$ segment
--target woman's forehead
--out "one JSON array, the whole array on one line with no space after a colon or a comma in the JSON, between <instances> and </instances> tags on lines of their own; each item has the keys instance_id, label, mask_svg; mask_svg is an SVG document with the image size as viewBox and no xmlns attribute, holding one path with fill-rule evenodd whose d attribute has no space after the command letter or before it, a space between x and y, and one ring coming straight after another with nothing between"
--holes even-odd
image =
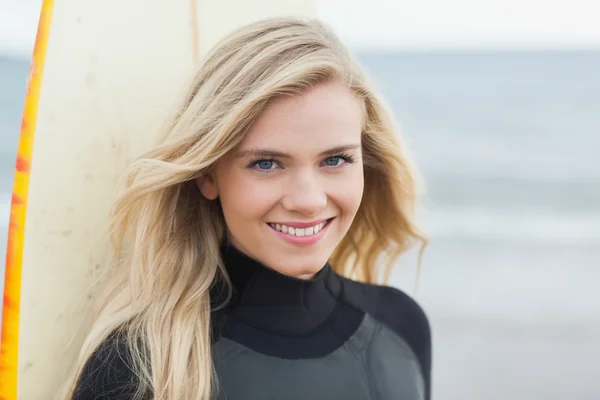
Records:
<instances>
[{"instance_id":1,"label":"woman's forehead","mask_svg":"<svg viewBox=\"0 0 600 400\"><path fill-rule=\"evenodd\" d=\"M308 145L322 148L359 143L362 126L363 112L359 100L346 88L342 86L329 84L316 87L300 96L280 98L267 107L250 128L240 146L244 148L257 146L302 148Z\"/></svg>"}]
</instances>

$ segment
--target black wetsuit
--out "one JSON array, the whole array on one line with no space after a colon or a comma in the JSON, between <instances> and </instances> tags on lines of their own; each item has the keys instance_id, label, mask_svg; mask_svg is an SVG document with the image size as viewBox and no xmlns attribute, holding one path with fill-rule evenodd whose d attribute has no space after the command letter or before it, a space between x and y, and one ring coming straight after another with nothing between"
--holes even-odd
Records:
<instances>
[{"instance_id":1,"label":"black wetsuit","mask_svg":"<svg viewBox=\"0 0 600 400\"><path fill-rule=\"evenodd\" d=\"M428 320L420 307L409 296L394 288L358 283L338 276L327 264L312 280L300 280L276 273L231 247L222 254L237 296L227 308L213 313L213 359L218 378L218 399L237 400L392 400L430 400L431 338ZM135 385L126 361L114 351L118 340L107 341L88 363L81 378L76 400L127 399Z\"/></svg>"}]
</instances>

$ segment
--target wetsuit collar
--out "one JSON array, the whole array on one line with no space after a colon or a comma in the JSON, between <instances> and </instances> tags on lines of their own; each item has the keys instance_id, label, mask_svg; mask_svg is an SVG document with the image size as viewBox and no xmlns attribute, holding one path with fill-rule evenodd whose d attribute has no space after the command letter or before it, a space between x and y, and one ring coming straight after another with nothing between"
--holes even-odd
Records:
<instances>
[{"instance_id":1,"label":"wetsuit collar","mask_svg":"<svg viewBox=\"0 0 600 400\"><path fill-rule=\"evenodd\" d=\"M289 334L305 334L319 327L327 318L335 308L337 295L336 290L339 286L335 284L337 276L328 263L310 280L300 279L282 274L267 267L230 245L222 250L222 257L234 289L233 308L233 315L239 319L258 328Z\"/></svg>"}]
</instances>

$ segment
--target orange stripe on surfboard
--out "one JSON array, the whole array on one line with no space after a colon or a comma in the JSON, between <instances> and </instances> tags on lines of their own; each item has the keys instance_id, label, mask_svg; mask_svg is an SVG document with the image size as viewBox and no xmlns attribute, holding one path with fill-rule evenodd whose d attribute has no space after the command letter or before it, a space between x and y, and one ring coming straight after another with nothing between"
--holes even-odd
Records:
<instances>
[{"instance_id":1,"label":"orange stripe on surfboard","mask_svg":"<svg viewBox=\"0 0 600 400\"><path fill-rule=\"evenodd\" d=\"M13 190L6 257L6 265L2 314L2 329L0 338L0 400L17 400L18 354L19 319L24 233L32 154L42 77L54 2L54 0L44 0L42 6L34 50L30 70L21 128Z\"/></svg>"}]
</instances>

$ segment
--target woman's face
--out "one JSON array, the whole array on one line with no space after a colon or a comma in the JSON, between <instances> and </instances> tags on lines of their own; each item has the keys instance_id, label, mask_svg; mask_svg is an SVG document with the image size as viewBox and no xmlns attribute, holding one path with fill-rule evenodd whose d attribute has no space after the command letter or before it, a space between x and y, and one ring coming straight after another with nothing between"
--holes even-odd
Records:
<instances>
[{"instance_id":1,"label":"woman's face","mask_svg":"<svg viewBox=\"0 0 600 400\"><path fill-rule=\"evenodd\" d=\"M197 182L202 194L210 200L219 197L232 243L236 248L265 265L281 273L302 278L310 278L323 267L338 244L347 232L360 205L364 184L361 151L362 110L359 100L346 88L338 84L322 84L299 96L282 98L270 104L252 126L238 148L217 162L212 175L199 178Z\"/></svg>"}]
</instances>

